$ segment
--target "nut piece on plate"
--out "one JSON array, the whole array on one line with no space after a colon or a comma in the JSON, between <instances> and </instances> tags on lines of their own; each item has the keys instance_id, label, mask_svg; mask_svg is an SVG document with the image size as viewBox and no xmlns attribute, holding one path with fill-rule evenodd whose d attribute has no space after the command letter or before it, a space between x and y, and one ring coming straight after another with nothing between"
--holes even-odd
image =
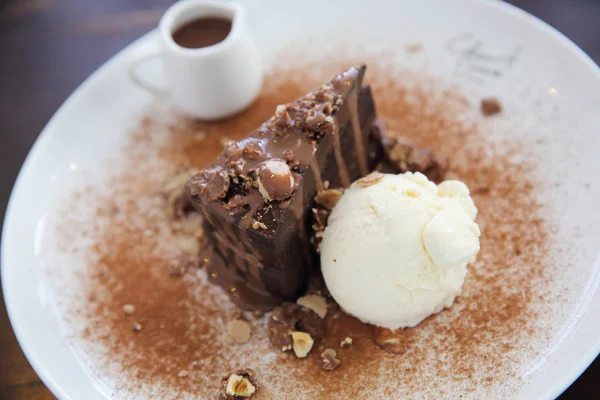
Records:
<instances>
[{"instance_id":1,"label":"nut piece on plate","mask_svg":"<svg viewBox=\"0 0 600 400\"><path fill-rule=\"evenodd\" d=\"M343 189L329 189L323 190L318 192L315 196L315 202L320 205L328 209L333 209L343 194Z\"/></svg>"},{"instance_id":2,"label":"nut piece on plate","mask_svg":"<svg viewBox=\"0 0 600 400\"><path fill-rule=\"evenodd\" d=\"M399 355L404 354L407 350L409 342L405 334L404 329L398 329L394 331L389 329L375 326L373 330L372 338L377 345L384 350L390 353Z\"/></svg>"},{"instance_id":3,"label":"nut piece on plate","mask_svg":"<svg viewBox=\"0 0 600 400\"><path fill-rule=\"evenodd\" d=\"M304 332L295 331L295 332L290 333L293 341L293 348L294 352L298 358L302 358L306 357L313 347L314 341L310 335Z\"/></svg>"},{"instance_id":4,"label":"nut piece on plate","mask_svg":"<svg viewBox=\"0 0 600 400\"><path fill-rule=\"evenodd\" d=\"M365 188L373 185L381 180L384 176L385 175L379 172L375 171L373 172L372 172L368 175L364 177L357 180L356 183L359 187Z\"/></svg>"},{"instance_id":5,"label":"nut piece on plate","mask_svg":"<svg viewBox=\"0 0 600 400\"><path fill-rule=\"evenodd\" d=\"M135 312L135 306L131 304L126 304L122 306L122 308L125 313L126 314L130 316L134 314Z\"/></svg>"},{"instance_id":6,"label":"nut piece on plate","mask_svg":"<svg viewBox=\"0 0 600 400\"><path fill-rule=\"evenodd\" d=\"M254 382L253 382L251 377L254 375L254 371L250 369L244 369L231 372L222 378L219 400L231 400L241 398L250 398L258 389L258 385Z\"/></svg>"},{"instance_id":7,"label":"nut piece on plate","mask_svg":"<svg viewBox=\"0 0 600 400\"><path fill-rule=\"evenodd\" d=\"M263 197L267 201L280 200L284 200L290 197L296 189L297 184L292 172L285 161L276 159L272 159L264 162L258 167L257 174L257 182L259 190Z\"/></svg>"},{"instance_id":8,"label":"nut piece on plate","mask_svg":"<svg viewBox=\"0 0 600 400\"><path fill-rule=\"evenodd\" d=\"M445 176L449 170L449 163L447 159L436 155L431 150L415 146L410 139L401 136L386 138L384 142L384 148L386 156L396 170L396 172L402 173L407 172L421 172L434 182L439 182L445 179Z\"/></svg>"},{"instance_id":9,"label":"nut piece on plate","mask_svg":"<svg viewBox=\"0 0 600 400\"><path fill-rule=\"evenodd\" d=\"M288 351L293 349L293 340L291 334L296 331L308 333L314 341L321 339L325 332L323 320L314 312L295 303L285 303L280 306L275 308L271 314L268 322L269 336L270 342L278 349L282 351Z\"/></svg>"},{"instance_id":10,"label":"nut piece on plate","mask_svg":"<svg viewBox=\"0 0 600 400\"><path fill-rule=\"evenodd\" d=\"M344 348L346 347L350 347L352 344L353 343L353 339L351 337L347 337L343 339L340 344L340 347Z\"/></svg>"},{"instance_id":11,"label":"nut piece on plate","mask_svg":"<svg viewBox=\"0 0 600 400\"><path fill-rule=\"evenodd\" d=\"M231 320L227 325L227 334L229 339L233 342L239 344L243 344L249 341L251 336L251 328L250 324L246 321L242 319Z\"/></svg>"},{"instance_id":12,"label":"nut piece on plate","mask_svg":"<svg viewBox=\"0 0 600 400\"><path fill-rule=\"evenodd\" d=\"M328 371L332 371L340 365L340 360L336 359L337 354L336 351L330 348L326 348L321 354L321 369Z\"/></svg>"},{"instance_id":13,"label":"nut piece on plate","mask_svg":"<svg viewBox=\"0 0 600 400\"><path fill-rule=\"evenodd\" d=\"M326 299L322 296L313 294L309 294L304 296L297 299L297 304L315 312L320 318L324 318L327 312L327 304Z\"/></svg>"}]
</instances>

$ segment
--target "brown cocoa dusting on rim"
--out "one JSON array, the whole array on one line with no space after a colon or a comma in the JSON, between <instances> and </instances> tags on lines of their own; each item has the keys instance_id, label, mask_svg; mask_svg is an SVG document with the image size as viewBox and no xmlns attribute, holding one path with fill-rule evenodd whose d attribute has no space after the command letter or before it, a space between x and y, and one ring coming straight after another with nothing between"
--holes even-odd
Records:
<instances>
[{"instance_id":1,"label":"brown cocoa dusting on rim","mask_svg":"<svg viewBox=\"0 0 600 400\"><path fill-rule=\"evenodd\" d=\"M231 347L221 340L226 322L234 317L234 309L219 290L201 278L205 270L195 270L181 279L169 279L168 261L178 255L176 243L187 240L160 211L167 208L159 189L162 183L139 169L149 155L143 145L157 135L154 119L143 119L127 151L130 168L114 179L114 193L103 194L93 227L85 226L75 233L73 225L66 222L61 232L67 238L88 229L94 241L89 262L88 302L79 309L88 322L82 333L85 340L106 346L106 362L121 365L128 377L125 386L141 389L150 381L164 386L163 399L183 395L212 397L224 369L251 367L261 374L261 386L270 398L287 398L276 377L285 370L286 387L308 388L311 398L366 397L375 384L381 396L397 395L398 386L408 393L433 390L440 396L448 395L448 383L469 380L469 387L498 385L513 375L514 353L526 349L526 339L533 331L535 314L530 305L541 296L536 290L544 279L546 231L539 213L529 172L535 167L530 163L514 164L509 161L513 153L490 152L484 135L458 118L463 111L477 107L452 91L433 92L417 87L405 88L385 71L370 64L367 76L374 89L379 116L395 131L451 160L454 172L471 188L488 187L488 192L472 191L480 213L477 220L482 230L481 249L477 262L470 266L462 294L453 307L404 332L409 345L405 354L397 357L382 350L371 340L371 328L338 310L325 317L326 336L304 360L298 361L291 353L276 354L268 342L266 322L250 321L257 336L242 346ZM267 79L265 91L253 106L237 117L214 123L192 122L172 124L166 145L157 150L158 157L177 166L202 168L222 150L221 137L239 140L273 113L276 106L319 86L321 80L290 71L276 73ZM320 354L327 348L337 348L347 335L353 338L352 346L337 353L342 367L326 373L320 369ZM133 333L131 321L122 310L123 304L135 304L135 319L144 329ZM239 360L255 360L256 364L239 365ZM183 369L189 373L185 380L177 376ZM193 140L198 131L203 133L203 141ZM333 66L322 74L326 76L339 68ZM443 353L445 362L437 361Z\"/></svg>"}]
</instances>

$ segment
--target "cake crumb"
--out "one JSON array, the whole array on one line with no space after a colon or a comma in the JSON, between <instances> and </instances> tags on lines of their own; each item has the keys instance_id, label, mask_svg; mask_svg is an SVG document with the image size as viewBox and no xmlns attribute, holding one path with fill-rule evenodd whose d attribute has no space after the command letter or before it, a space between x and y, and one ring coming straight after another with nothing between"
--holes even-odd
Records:
<instances>
[{"instance_id":1,"label":"cake crumb","mask_svg":"<svg viewBox=\"0 0 600 400\"><path fill-rule=\"evenodd\" d=\"M498 114L502 112L502 106L500 102L495 98L491 97L489 98L485 98L481 100L481 110L482 114L486 117L492 116Z\"/></svg>"}]
</instances>

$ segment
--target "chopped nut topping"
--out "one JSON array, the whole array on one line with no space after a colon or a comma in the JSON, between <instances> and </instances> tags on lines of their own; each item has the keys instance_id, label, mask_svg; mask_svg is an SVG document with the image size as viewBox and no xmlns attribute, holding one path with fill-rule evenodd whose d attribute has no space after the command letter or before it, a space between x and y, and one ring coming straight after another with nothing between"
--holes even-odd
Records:
<instances>
[{"instance_id":1,"label":"chopped nut topping","mask_svg":"<svg viewBox=\"0 0 600 400\"><path fill-rule=\"evenodd\" d=\"M353 339L350 337L346 337L341 341L340 345L342 348L351 346L353 342Z\"/></svg>"},{"instance_id":2,"label":"chopped nut topping","mask_svg":"<svg viewBox=\"0 0 600 400\"><path fill-rule=\"evenodd\" d=\"M133 324L133 330L138 332L142 330L143 327L142 324L136 321L134 321Z\"/></svg>"},{"instance_id":3,"label":"chopped nut topping","mask_svg":"<svg viewBox=\"0 0 600 400\"><path fill-rule=\"evenodd\" d=\"M357 185L358 185L363 188L365 188L373 185L380 181L384 176L385 175L379 172L375 171L368 175L356 181Z\"/></svg>"},{"instance_id":4,"label":"chopped nut topping","mask_svg":"<svg viewBox=\"0 0 600 400\"><path fill-rule=\"evenodd\" d=\"M393 331L389 329L378 327L374 327L373 332L373 339L376 344L381 348L386 351L391 353L400 355L406 352L409 344L407 338L403 329L400 329Z\"/></svg>"},{"instance_id":5,"label":"chopped nut topping","mask_svg":"<svg viewBox=\"0 0 600 400\"><path fill-rule=\"evenodd\" d=\"M502 112L502 106L500 102L495 98L484 98L481 102L481 110L482 114L486 117L494 115Z\"/></svg>"},{"instance_id":6,"label":"chopped nut topping","mask_svg":"<svg viewBox=\"0 0 600 400\"><path fill-rule=\"evenodd\" d=\"M291 333L292 338L293 342L293 348L294 352L298 358L302 358L306 357L313 347L314 341L308 333L296 331Z\"/></svg>"},{"instance_id":7,"label":"chopped nut topping","mask_svg":"<svg viewBox=\"0 0 600 400\"><path fill-rule=\"evenodd\" d=\"M424 174L431 180L437 182L444 180L449 168L449 163L447 159L435 155L428 149L416 147L410 140L405 137L393 137L384 144L384 148L388 159L401 174L408 171L415 172L420 172Z\"/></svg>"},{"instance_id":8,"label":"chopped nut topping","mask_svg":"<svg viewBox=\"0 0 600 400\"><path fill-rule=\"evenodd\" d=\"M293 345L292 332L297 331L308 333L315 341L321 339L325 333L323 321L316 313L295 303L285 303L280 306L275 308L271 314L268 322L269 334L269 339L274 346L282 351L287 351L292 349Z\"/></svg>"},{"instance_id":9,"label":"chopped nut topping","mask_svg":"<svg viewBox=\"0 0 600 400\"><path fill-rule=\"evenodd\" d=\"M131 304L126 304L122 306L122 308L125 313L126 314L131 316L132 315L135 313L135 306Z\"/></svg>"},{"instance_id":10,"label":"chopped nut topping","mask_svg":"<svg viewBox=\"0 0 600 400\"><path fill-rule=\"evenodd\" d=\"M309 294L304 296L297 299L297 304L315 312L320 318L324 318L327 312L327 306L326 299L322 296L313 294Z\"/></svg>"},{"instance_id":11,"label":"chopped nut topping","mask_svg":"<svg viewBox=\"0 0 600 400\"><path fill-rule=\"evenodd\" d=\"M247 398L252 396L256 391L256 386L247 378L243 376L233 373L227 379L225 389L225 394L230 396L245 397Z\"/></svg>"},{"instance_id":12,"label":"chopped nut topping","mask_svg":"<svg viewBox=\"0 0 600 400\"><path fill-rule=\"evenodd\" d=\"M189 196L196 196L203 193L209 201L215 201L224 199L230 186L231 181L228 173L219 167L216 167L204 170L198 174L194 175L185 185L185 190Z\"/></svg>"},{"instance_id":13,"label":"chopped nut topping","mask_svg":"<svg viewBox=\"0 0 600 400\"><path fill-rule=\"evenodd\" d=\"M343 194L343 189L329 189L318 192L315 198L316 203L323 206L328 209L333 209Z\"/></svg>"},{"instance_id":14,"label":"chopped nut topping","mask_svg":"<svg viewBox=\"0 0 600 400\"><path fill-rule=\"evenodd\" d=\"M255 230L261 229L266 230L267 228L267 226L263 223L259 221L255 220L253 220L252 227Z\"/></svg>"},{"instance_id":15,"label":"chopped nut topping","mask_svg":"<svg viewBox=\"0 0 600 400\"><path fill-rule=\"evenodd\" d=\"M241 319L231 320L227 325L227 330L228 338L232 341L238 344L243 344L249 341L251 336L251 328L250 324L246 321Z\"/></svg>"},{"instance_id":16,"label":"chopped nut topping","mask_svg":"<svg viewBox=\"0 0 600 400\"><path fill-rule=\"evenodd\" d=\"M330 348L326 348L321 354L321 369L328 371L332 371L340 365L340 360L336 358L337 354L336 351Z\"/></svg>"},{"instance_id":17,"label":"chopped nut topping","mask_svg":"<svg viewBox=\"0 0 600 400\"><path fill-rule=\"evenodd\" d=\"M178 377L187 377L189 375L188 371L184 370L182 370L178 373Z\"/></svg>"}]
</instances>

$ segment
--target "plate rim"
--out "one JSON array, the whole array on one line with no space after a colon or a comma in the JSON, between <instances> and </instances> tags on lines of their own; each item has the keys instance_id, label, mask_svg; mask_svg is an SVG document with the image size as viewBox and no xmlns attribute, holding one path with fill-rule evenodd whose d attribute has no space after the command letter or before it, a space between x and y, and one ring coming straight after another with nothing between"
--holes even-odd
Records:
<instances>
[{"instance_id":1,"label":"plate rim","mask_svg":"<svg viewBox=\"0 0 600 400\"><path fill-rule=\"evenodd\" d=\"M128 44L95 69L68 97L53 114L36 139L23 162L13 185L7 205L2 231L2 242L0 246L0 275L2 282L3 295L9 320L19 345L31 366L44 384L59 399L72 399L73 397L64 391L52 378L52 370L39 360L37 354L30 348L29 343L25 338L13 302L18 303L18 299L9 298L7 290L8 283L5 278L5 269L7 269L6 248L6 237L12 233L12 209L18 207L15 203L15 198L22 189L24 171L31 167L33 158L37 157L44 142L50 137L45 133L54 125L61 114L74 105L88 88L109 68L114 68L120 61L121 56L140 43L148 40L157 33L155 28ZM532 26L549 38L558 42L573 54L600 82L600 67L574 42L555 28L537 17L518 7L500 0L455 0L491 8L496 12L500 12L512 18L518 19ZM596 342L563 377L555 382L540 394L540 398L556 398L568 388L589 366L600 354L600 336ZM97 388L102 395L106 393ZM595 263L600 266L600 259Z\"/></svg>"}]
</instances>

